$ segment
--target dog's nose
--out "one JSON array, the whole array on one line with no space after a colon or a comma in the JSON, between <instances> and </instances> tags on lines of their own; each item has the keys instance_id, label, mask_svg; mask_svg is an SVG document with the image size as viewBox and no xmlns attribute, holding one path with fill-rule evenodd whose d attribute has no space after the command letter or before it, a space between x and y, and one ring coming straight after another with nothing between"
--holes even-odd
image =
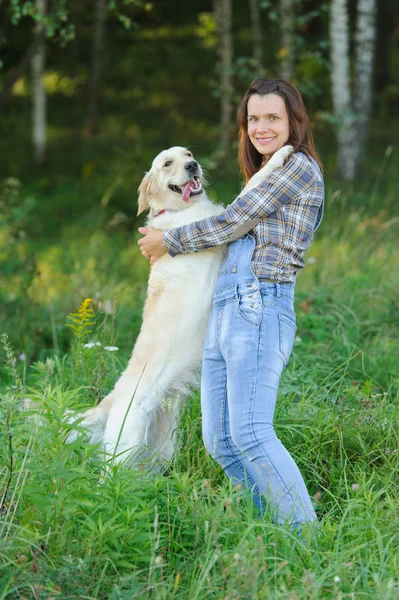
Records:
<instances>
[{"instance_id":1,"label":"dog's nose","mask_svg":"<svg viewBox=\"0 0 399 600\"><path fill-rule=\"evenodd\" d=\"M188 172L189 174L194 175L198 172L198 163L194 160L185 164L185 168Z\"/></svg>"}]
</instances>

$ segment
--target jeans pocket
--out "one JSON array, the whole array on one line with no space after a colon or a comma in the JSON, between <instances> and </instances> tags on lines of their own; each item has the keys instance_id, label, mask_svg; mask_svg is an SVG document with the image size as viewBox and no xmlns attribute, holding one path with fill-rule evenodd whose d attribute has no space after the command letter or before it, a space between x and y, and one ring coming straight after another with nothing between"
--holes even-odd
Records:
<instances>
[{"instance_id":1,"label":"jeans pocket","mask_svg":"<svg viewBox=\"0 0 399 600\"><path fill-rule=\"evenodd\" d=\"M257 297L258 298L253 297L253 293L251 294L244 294L237 292L236 300L236 304L237 310L242 319L248 323L254 326L259 327L262 321L263 313L262 306L262 302L261 298Z\"/></svg>"},{"instance_id":2,"label":"jeans pocket","mask_svg":"<svg viewBox=\"0 0 399 600\"><path fill-rule=\"evenodd\" d=\"M280 352L283 358L285 367L287 365L294 343L295 339L296 329L297 329L295 320L288 317L280 313L278 314L279 321L279 344Z\"/></svg>"}]
</instances>

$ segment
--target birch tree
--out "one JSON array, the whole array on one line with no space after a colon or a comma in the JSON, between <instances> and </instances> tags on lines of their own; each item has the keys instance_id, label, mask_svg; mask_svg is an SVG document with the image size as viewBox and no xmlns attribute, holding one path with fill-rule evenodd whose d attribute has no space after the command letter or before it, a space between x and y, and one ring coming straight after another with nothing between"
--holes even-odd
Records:
<instances>
[{"instance_id":1,"label":"birch tree","mask_svg":"<svg viewBox=\"0 0 399 600\"><path fill-rule=\"evenodd\" d=\"M222 159L228 155L230 147L230 131L232 116L232 60L233 54L232 31L232 13L231 0L214 0L214 11L218 41L217 45L218 63L220 75L220 107L221 111L220 126L221 130L220 135L220 152Z\"/></svg>"},{"instance_id":2,"label":"birch tree","mask_svg":"<svg viewBox=\"0 0 399 600\"><path fill-rule=\"evenodd\" d=\"M279 54L281 63L280 64L280 77L287 80L292 80L294 73L295 34L295 13L294 0L280 0L279 5L279 10L281 33L281 46Z\"/></svg>"},{"instance_id":3,"label":"birch tree","mask_svg":"<svg viewBox=\"0 0 399 600\"><path fill-rule=\"evenodd\" d=\"M372 87L372 78L376 27L375 18L375 0L358 0L357 11L355 64L354 91L352 89L350 73L351 69L351 59L349 49L349 21L347 0L331 0L330 23L332 95L334 115L338 123L337 132L338 151L337 164L340 176L345 180L350 181L355 178L362 164L367 136L369 120L371 111Z\"/></svg>"},{"instance_id":4,"label":"birch tree","mask_svg":"<svg viewBox=\"0 0 399 600\"><path fill-rule=\"evenodd\" d=\"M374 57L376 37L376 0L358 0L358 11L356 33L355 39L356 43L356 80L354 92L354 104L357 122L357 134L355 140L356 142L354 150L355 173L358 173L362 165L367 141L372 104L373 78Z\"/></svg>"},{"instance_id":5,"label":"birch tree","mask_svg":"<svg viewBox=\"0 0 399 600\"><path fill-rule=\"evenodd\" d=\"M43 83L43 79L45 67L45 47L44 20L46 9L46 0L35 0L35 6L37 14L41 17L38 21L35 27L35 35L38 39L36 52L31 59L32 79L32 137L35 161L39 164L43 164L45 160L46 150L46 91Z\"/></svg>"},{"instance_id":6,"label":"birch tree","mask_svg":"<svg viewBox=\"0 0 399 600\"><path fill-rule=\"evenodd\" d=\"M347 0L332 0L330 18L331 61L332 95L334 115L339 123L337 133L338 150L337 163L339 173L345 179L349 179L354 170L353 154L352 150L355 126L351 100L349 42L349 19L347 5Z\"/></svg>"}]
</instances>

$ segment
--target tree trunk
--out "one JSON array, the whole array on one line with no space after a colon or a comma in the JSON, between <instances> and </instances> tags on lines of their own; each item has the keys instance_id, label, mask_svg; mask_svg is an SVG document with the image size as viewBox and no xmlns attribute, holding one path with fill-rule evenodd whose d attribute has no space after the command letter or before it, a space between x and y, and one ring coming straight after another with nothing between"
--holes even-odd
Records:
<instances>
[{"instance_id":1,"label":"tree trunk","mask_svg":"<svg viewBox=\"0 0 399 600\"><path fill-rule=\"evenodd\" d=\"M334 113L337 120L338 130L338 155L337 159L339 175L345 180L350 181L354 180L359 171L363 160L371 111L372 91L372 82L376 28L376 5L375 0L358 0L357 12L355 64L354 93L351 95L348 19L347 0L331 0L330 27L332 76L332 90Z\"/></svg>"},{"instance_id":2,"label":"tree trunk","mask_svg":"<svg viewBox=\"0 0 399 600\"><path fill-rule=\"evenodd\" d=\"M376 0L358 0L358 9L355 42L356 40L356 56L355 79L354 106L355 112L357 116L357 134L355 140L356 145L354 149L355 163L355 171L358 173L362 165L367 141L372 101L374 56L376 35Z\"/></svg>"},{"instance_id":3,"label":"tree trunk","mask_svg":"<svg viewBox=\"0 0 399 600\"><path fill-rule=\"evenodd\" d=\"M31 62L32 74L32 96L33 100L32 115L32 132L34 155L35 161L39 164L43 164L46 156L46 92L43 83L43 79L45 67L45 38L43 34L45 28L41 20L36 24L35 35L42 38L33 57ZM46 0L35 0L35 7L37 12L44 17L46 10Z\"/></svg>"},{"instance_id":4,"label":"tree trunk","mask_svg":"<svg viewBox=\"0 0 399 600\"><path fill-rule=\"evenodd\" d=\"M105 38L105 27L107 15L107 0L96 0L94 26L94 33L92 45L91 72L89 86L89 115L87 127L87 134L92 135L98 131L99 123L99 92L103 61L103 49Z\"/></svg>"},{"instance_id":5,"label":"tree trunk","mask_svg":"<svg viewBox=\"0 0 399 600\"><path fill-rule=\"evenodd\" d=\"M281 63L280 64L280 77L287 80L292 80L294 73L295 32L295 12L293 0L280 0L279 13L280 11L281 35L281 47L279 53Z\"/></svg>"},{"instance_id":6,"label":"tree trunk","mask_svg":"<svg viewBox=\"0 0 399 600\"><path fill-rule=\"evenodd\" d=\"M334 114L337 120L338 134L337 165L340 176L345 180L352 180L355 175L355 164L353 148L356 131L356 120L352 109L350 77L349 36L347 0L331 0L330 25L331 57L332 95Z\"/></svg>"},{"instance_id":7,"label":"tree trunk","mask_svg":"<svg viewBox=\"0 0 399 600\"><path fill-rule=\"evenodd\" d=\"M231 0L215 0L214 5L214 10L218 39L218 53L220 76L221 116L220 152L222 159L225 159L229 153L230 147L230 133L232 110L232 56L233 52L232 45L232 17Z\"/></svg>"},{"instance_id":8,"label":"tree trunk","mask_svg":"<svg viewBox=\"0 0 399 600\"><path fill-rule=\"evenodd\" d=\"M263 55L262 46L262 40L261 19L259 3L259 0L249 0L249 6L250 12L252 33L253 43L253 51L254 65L259 74L262 72Z\"/></svg>"}]
</instances>

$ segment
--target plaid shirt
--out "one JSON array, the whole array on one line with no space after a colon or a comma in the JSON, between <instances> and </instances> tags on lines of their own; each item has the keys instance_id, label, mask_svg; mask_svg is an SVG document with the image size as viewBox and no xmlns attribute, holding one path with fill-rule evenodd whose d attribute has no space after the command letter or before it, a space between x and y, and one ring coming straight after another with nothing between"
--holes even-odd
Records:
<instances>
[{"instance_id":1,"label":"plaid shirt","mask_svg":"<svg viewBox=\"0 0 399 600\"><path fill-rule=\"evenodd\" d=\"M297 270L305 266L303 255L310 245L314 234L320 223L323 215L324 184L321 172L316 162L300 151L292 155L283 167L272 172L260 184L239 196L220 215L204 219L178 228L164 231L164 240L167 251L172 256L203 250L234 241L249 232L254 236L256 244L252 259L252 268L258 279L281 283L289 283L294 281Z\"/></svg>"}]
</instances>

